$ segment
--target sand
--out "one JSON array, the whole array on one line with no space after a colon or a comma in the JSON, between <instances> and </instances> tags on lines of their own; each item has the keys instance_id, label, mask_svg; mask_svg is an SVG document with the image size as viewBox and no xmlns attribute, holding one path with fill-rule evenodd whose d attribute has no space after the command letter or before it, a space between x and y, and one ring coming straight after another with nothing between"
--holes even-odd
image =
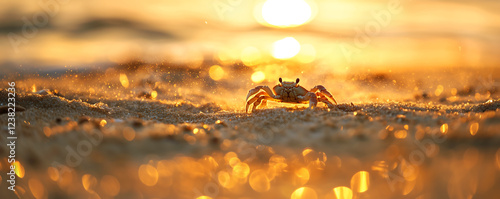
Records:
<instances>
[{"instance_id":1,"label":"sand","mask_svg":"<svg viewBox=\"0 0 500 199\"><path fill-rule=\"evenodd\" d=\"M295 71L284 71L282 75L294 80L300 73L301 84L308 88L321 83L333 93L339 104L332 110L321 104L313 111L306 106L272 103L249 114L244 113L246 91L258 85L274 85L275 81L252 83L249 77L253 71L237 66L225 68L225 77L217 82L208 75L208 66L197 69L159 64L130 63L96 70L81 70L46 73L23 73L4 77L2 83L16 81L16 104L27 110L16 113L16 158L18 166L15 193L8 190L7 173L9 169L6 132L0 138L1 198L204 198L321 198L499 198L500 180L500 109L499 88L496 77L475 75L466 71L444 73L410 73L406 71L351 73L333 76L314 72L308 75ZM0 125L4 133L7 128L7 114L1 114ZM8 92L3 89L0 93L0 105L6 105Z\"/></svg>"}]
</instances>

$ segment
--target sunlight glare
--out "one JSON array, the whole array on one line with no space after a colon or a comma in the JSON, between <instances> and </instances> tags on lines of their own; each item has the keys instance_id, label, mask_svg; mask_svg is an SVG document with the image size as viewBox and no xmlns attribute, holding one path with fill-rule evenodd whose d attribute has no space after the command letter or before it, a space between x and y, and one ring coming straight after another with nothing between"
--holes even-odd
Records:
<instances>
[{"instance_id":1,"label":"sunlight glare","mask_svg":"<svg viewBox=\"0 0 500 199\"><path fill-rule=\"evenodd\" d=\"M267 0L262 7L262 16L265 22L272 26L275 26L283 28L300 26L306 23L311 18L312 14L312 10L310 5L306 1L302 0Z\"/></svg>"},{"instance_id":2,"label":"sunlight glare","mask_svg":"<svg viewBox=\"0 0 500 199\"><path fill-rule=\"evenodd\" d=\"M301 48L300 44L297 40L292 37L287 37L285 38L277 41L273 43L272 53L273 57L277 58L278 59L288 59L293 57L298 54Z\"/></svg>"}]
</instances>

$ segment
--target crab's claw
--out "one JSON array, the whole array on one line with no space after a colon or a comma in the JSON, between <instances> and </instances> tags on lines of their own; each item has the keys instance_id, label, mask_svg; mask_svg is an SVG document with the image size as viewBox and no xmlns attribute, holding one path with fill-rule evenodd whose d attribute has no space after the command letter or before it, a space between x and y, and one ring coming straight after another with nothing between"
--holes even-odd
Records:
<instances>
[{"instance_id":1,"label":"crab's claw","mask_svg":"<svg viewBox=\"0 0 500 199\"><path fill-rule=\"evenodd\" d=\"M337 103L335 99L331 93L327 90L326 89L325 87L321 85L319 85L315 86L313 89L312 88L310 92L316 92L318 91L330 99L333 100L333 101L336 105Z\"/></svg>"},{"instance_id":2,"label":"crab's claw","mask_svg":"<svg viewBox=\"0 0 500 199\"><path fill-rule=\"evenodd\" d=\"M246 99L246 105L245 110L247 114L248 112L249 107L251 104L255 104L254 105L252 110L256 108L260 104L264 105L266 103L265 100L278 98L280 96L276 96L272 90L267 86L258 86L248 91Z\"/></svg>"}]
</instances>

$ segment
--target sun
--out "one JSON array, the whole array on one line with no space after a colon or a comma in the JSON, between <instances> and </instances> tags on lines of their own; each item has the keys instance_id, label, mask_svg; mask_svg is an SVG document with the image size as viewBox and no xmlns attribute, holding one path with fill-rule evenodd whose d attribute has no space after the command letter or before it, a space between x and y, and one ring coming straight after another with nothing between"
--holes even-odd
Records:
<instances>
[{"instance_id":1,"label":"sun","mask_svg":"<svg viewBox=\"0 0 500 199\"><path fill-rule=\"evenodd\" d=\"M267 0L262 6L262 17L265 23L262 24L283 28L294 27L302 25L306 23L311 19L312 15L312 10L310 5L304 0Z\"/></svg>"},{"instance_id":2,"label":"sun","mask_svg":"<svg viewBox=\"0 0 500 199\"><path fill-rule=\"evenodd\" d=\"M272 52L272 56L278 59L288 59L293 57L298 54L301 48L300 44L295 38L291 37L287 37L285 38L277 41L273 43Z\"/></svg>"}]
</instances>

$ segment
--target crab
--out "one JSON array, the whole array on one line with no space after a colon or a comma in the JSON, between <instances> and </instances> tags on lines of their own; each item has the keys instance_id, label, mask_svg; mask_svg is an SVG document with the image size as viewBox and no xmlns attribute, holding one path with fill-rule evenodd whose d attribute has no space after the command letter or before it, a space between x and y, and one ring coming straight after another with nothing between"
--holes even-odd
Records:
<instances>
[{"instance_id":1,"label":"crab","mask_svg":"<svg viewBox=\"0 0 500 199\"><path fill-rule=\"evenodd\" d=\"M267 86L258 86L250 90L249 91L246 98L246 114L249 110L249 106L253 104L252 111L258 107L265 107L267 104L267 100L270 100L278 102L300 104L305 104L309 103L309 108L314 109L317 105L318 101L326 104L329 108L333 108L337 103L333 96L330 92L326 90L324 86L320 85L316 86L310 90L308 90L298 84L300 80L298 77L295 82L283 81L280 76L279 83L271 89Z\"/></svg>"}]
</instances>

